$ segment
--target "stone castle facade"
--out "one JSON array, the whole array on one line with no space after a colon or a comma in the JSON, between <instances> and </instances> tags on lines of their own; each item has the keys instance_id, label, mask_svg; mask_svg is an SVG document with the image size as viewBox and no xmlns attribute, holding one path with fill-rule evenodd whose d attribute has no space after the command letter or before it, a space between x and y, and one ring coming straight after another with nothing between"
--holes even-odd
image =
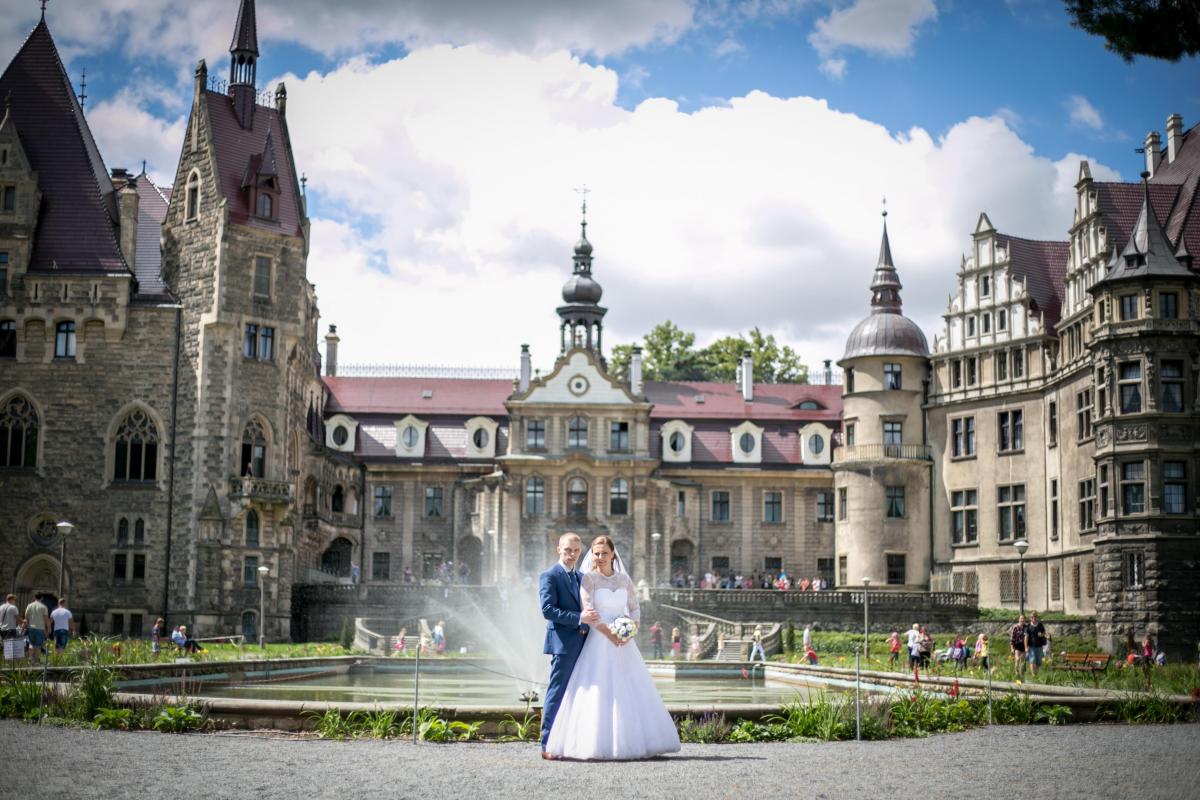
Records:
<instances>
[{"instance_id":1,"label":"stone castle facade","mask_svg":"<svg viewBox=\"0 0 1200 800\"><path fill-rule=\"evenodd\" d=\"M847 337L843 386L758 384L748 356L736 384L643 381L636 353L626 382L612 378L604 361L602 296L584 223L558 313L562 342L552 372L534 377L527 347L511 380L338 376L338 334L330 325L322 375L315 286L307 279L308 221L287 127L287 90L258 94L254 3L242 0L234 27L228 86L216 92L201 62L173 188L105 167L43 20L0 78L0 95L11 93L0 127L0 571L22 600L35 590L62 591L93 631L144 635L159 614L212 633L289 636L294 585L348 579L385 582L432 577L446 560L476 584L521 579L550 563L558 533L611 534L635 576L657 585L679 575L785 571L848 588L940 589L977 593L981 606L1027 606L1096 616L1103 646L1149 631L1173 656L1193 652L1200 637L1197 484L1200 413L1200 294L1191 254L1200 250L1200 136L1171 117L1164 149L1157 134L1148 137L1145 185L1094 182L1083 164L1067 242L1037 242L1000 233L981 215L934 346L902 312L901 285L886 229L871 287L871 314ZM64 544L55 522L75 523Z\"/></svg>"}]
</instances>

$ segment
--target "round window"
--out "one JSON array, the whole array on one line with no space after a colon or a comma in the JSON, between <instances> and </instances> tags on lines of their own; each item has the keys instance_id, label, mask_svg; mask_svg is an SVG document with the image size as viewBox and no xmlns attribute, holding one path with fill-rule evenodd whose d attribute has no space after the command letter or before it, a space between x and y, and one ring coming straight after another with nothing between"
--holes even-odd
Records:
<instances>
[{"instance_id":1,"label":"round window","mask_svg":"<svg viewBox=\"0 0 1200 800\"><path fill-rule=\"evenodd\" d=\"M819 455L824 450L824 441L822 436L818 435L814 435L810 437L809 446L813 454Z\"/></svg>"},{"instance_id":2,"label":"round window","mask_svg":"<svg viewBox=\"0 0 1200 800\"><path fill-rule=\"evenodd\" d=\"M334 430L332 436L334 443L338 446L344 446L348 439L348 432L345 426L338 425Z\"/></svg>"},{"instance_id":3,"label":"round window","mask_svg":"<svg viewBox=\"0 0 1200 800\"><path fill-rule=\"evenodd\" d=\"M749 433L744 433L740 438L739 443L741 450L746 454L750 454L754 451L755 445L755 437Z\"/></svg>"},{"instance_id":4,"label":"round window","mask_svg":"<svg viewBox=\"0 0 1200 800\"><path fill-rule=\"evenodd\" d=\"M419 435L416 427L411 425L406 427L402 433L402 442L406 448L410 449L415 447L418 441Z\"/></svg>"},{"instance_id":5,"label":"round window","mask_svg":"<svg viewBox=\"0 0 1200 800\"><path fill-rule=\"evenodd\" d=\"M487 447L489 442L489 435L487 430L482 428L477 428L473 435L473 441L476 448L481 450Z\"/></svg>"},{"instance_id":6,"label":"round window","mask_svg":"<svg viewBox=\"0 0 1200 800\"><path fill-rule=\"evenodd\" d=\"M686 444L686 440L684 436L681 432L676 431L671 434L669 438L669 447L672 452L676 453L680 453L684 451Z\"/></svg>"}]
</instances>

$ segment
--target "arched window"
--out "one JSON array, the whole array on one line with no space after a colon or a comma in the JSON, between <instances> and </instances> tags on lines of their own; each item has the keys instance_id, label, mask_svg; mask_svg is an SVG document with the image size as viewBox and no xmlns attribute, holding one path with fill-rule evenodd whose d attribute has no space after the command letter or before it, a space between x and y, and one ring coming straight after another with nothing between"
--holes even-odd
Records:
<instances>
[{"instance_id":1,"label":"arched window","mask_svg":"<svg viewBox=\"0 0 1200 800\"><path fill-rule=\"evenodd\" d=\"M246 610L241 617L241 631L245 642L251 642L256 641L258 637L257 614L251 610Z\"/></svg>"},{"instance_id":2,"label":"arched window","mask_svg":"<svg viewBox=\"0 0 1200 800\"><path fill-rule=\"evenodd\" d=\"M577 448L586 448L588 445L588 426L586 418L579 416L571 419L569 423L568 434L568 447Z\"/></svg>"},{"instance_id":3,"label":"arched window","mask_svg":"<svg viewBox=\"0 0 1200 800\"><path fill-rule=\"evenodd\" d=\"M123 517L118 520L116 542L118 546L127 546L129 539L129 520Z\"/></svg>"},{"instance_id":4,"label":"arched window","mask_svg":"<svg viewBox=\"0 0 1200 800\"><path fill-rule=\"evenodd\" d=\"M134 409L123 420L116 431L113 481L147 482L156 480L158 453L158 430L150 416L142 409Z\"/></svg>"},{"instance_id":5,"label":"arched window","mask_svg":"<svg viewBox=\"0 0 1200 800\"><path fill-rule=\"evenodd\" d=\"M609 511L610 515L624 515L628 513L628 502L629 498L628 485L627 481L622 478L616 478L611 482L610 489L610 507Z\"/></svg>"},{"instance_id":6,"label":"arched window","mask_svg":"<svg viewBox=\"0 0 1200 800\"><path fill-rule=\"evenodd\" d=\"M261 421L255 418L248 423L243 433L241 458L240 475L261 478L265 477L268 441L266 431Z\"/></svg>"},{"instance_id":7,"label":"arched window","mask_svg":"<svg viewBox=\"0 0 1200 800\"><path fill-rule=\"evenodd\" d=\"M256 511L252 510L247 512L245 520L245 547L259 547L260 537L259 535L260 525L259 517Z\"/></svg>"},{"instance_id":8,"label":"arched window","mask_svg":"<svg viewBox=\"0 0 1200 800\"><path fill-rule=\"evenodd\" d=\"M194 220L198 216L198 212L200 199L200 177L198 171L193 170L188 179L186 187L186 197L185 220Z\"/></svg>"},{"instance_id":9,"label":"arched window","mask_svg":"<svg viewBox=\"0 0 1200 800\"><path fill-rule=\"evenodd\" d=\"M525 496L525 512L529 515L539 515L544 513L545 508L544 504L545 492L544 480L539 477L532 477L527 480Z\"/></svg>"},{"instance_id":10,"label":"arched window","mask_svg":"<svg viewBox=\"0 0 1200 800\"><path fill-rule=\"evenodd\" d=\"M0 358L15 358L16 354L16 328L15 321L11 320L4 320L0 322Z\"/></svg>"},{"instance_id":11,"label":"arched window","mask_svg":"<svg viewBox=\"0 0 1200 800\"><path fill-rule=\"evenodd\" d=\"M58 323L56 327L55 352L55 358L74 358L76 354L76 327L74 321L64 321Z\"/></svg>"},{"instance_id":12,"label":"arched window","mask_svg":"<svg viewBox=\"0 0 1200 800\"><path fill-rule=\"evenodd\" d=\"M340 513L344 511L345 501L345 494L343 488L339 485L333 489L331 504L331 510L336 513Z\"/></svg>"},{"instance_id":13,"label":"arched window","mask_svg":"<svg viewBox=\"0 0 1200 800\"><path fill-rule=\"evenodd\" d=\"M23 396L18 395L9 399L0 410L0 468L32 468L36 467L39 425L37 413L31 402Z\"/></svg>"},{"instance_id":14,"label":"arched window","mask_svg":"<svg viewBox=\"0 0 1200 800\"><path fill-rule=\"evenodd\" d=\"M256 213L258 217L265 219L273 219L273 203L271 195L262 191L258 192L256 204Z\"/></svg>"},{"instance_id":15,"label":"arched window","mask_svg":"<svg viewBox=\"0 0 1200 800\"><path fill-rule=\"evenodd\" d=\"M588 498L588 485L582 478L571 478L567 485L567 516L577 519L583 519L587 518Z\"/></svg>"},{"instance_id":16,"label":"arched window","mask_svg":"<svg viewBox=\"0 0 1200 800\"><path fill-rule=\"evenodd\" d=\"M134 529L134 534L133 541L134 545L145 545L145 521L141 517L135 520Z\"/></svg>"}]
</instances>

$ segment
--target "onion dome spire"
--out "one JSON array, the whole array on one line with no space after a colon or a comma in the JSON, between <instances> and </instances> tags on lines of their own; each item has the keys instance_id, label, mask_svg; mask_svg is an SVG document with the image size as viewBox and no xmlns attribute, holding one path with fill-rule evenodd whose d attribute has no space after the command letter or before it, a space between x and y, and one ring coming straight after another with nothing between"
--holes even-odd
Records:
<instances>
[{"instance_id":1,"label":"onion dome spire","mask_svg":"<svg viewBox=\"0 0 1200 800\"><path fill-rule=\"evenodd\" d=\"M589 190L585 187L577 191L583 195L580 237L573 250L573 272L562 288L562 298L566 304L556 309L561 319L560 330L562 351L565 352L573 347L583 347L592 351L603 360L601 353L602 333L602 320L607 310L599 305L604 290L592 276L592 244L587 240L586 197Z\"/></svg>"}]
</instances>

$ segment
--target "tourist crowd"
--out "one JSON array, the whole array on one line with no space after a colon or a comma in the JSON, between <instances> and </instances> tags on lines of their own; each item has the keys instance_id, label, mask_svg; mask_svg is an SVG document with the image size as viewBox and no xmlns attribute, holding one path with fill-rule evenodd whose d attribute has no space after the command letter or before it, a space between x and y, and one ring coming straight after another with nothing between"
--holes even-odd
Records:
<instances>
[{"instance_id":1,"label":"tourist crowd","mask_svg":"<svg viewBox=\"0 0 1200 800\"><path fill-rule=\"evenodd\" d=\"M673 572L670 583L674 588L727 589L751 589L806 592L825 590L829 588L829 580L824 576L803 577L795 578L783 570L777 573L755 571L748 576L730 571L726 573L716 572L707 572L698 578L695 574L687 574L679 568Z\"/></svg>"}]
</instances>

